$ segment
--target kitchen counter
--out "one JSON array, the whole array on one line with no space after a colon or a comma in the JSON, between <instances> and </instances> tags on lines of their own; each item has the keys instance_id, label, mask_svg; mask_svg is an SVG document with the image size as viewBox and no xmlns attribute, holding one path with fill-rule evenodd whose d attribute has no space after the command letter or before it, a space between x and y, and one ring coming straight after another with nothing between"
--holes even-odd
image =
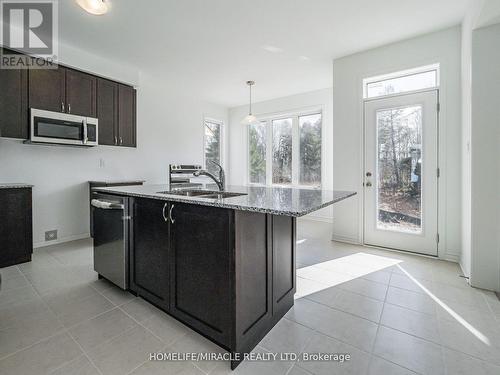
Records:
<instances>
[{"instance_id":1,"label":"kitchen counter","mask_svg":"<svg viewBox=\"0 0 500 375\"><path fill-rule=\"evenodd\" d=\"M26 184L22 183L0 183L0 189L10 189L27 188L31 188L35 185Z\"/></svg>"},{"instance_id":2,"label":"kitchen counter","mask_svg":"<svg viewBox=\"0 0 500 375\"><path fill-rule=\"evenodd\" d=\"M159 193L170 190L169 184L164 185L150 185L95 188L93 191L97 191L121 195L185 203L238 210L255 212L294 217L300 217L348 198L356 194L356 192L309 189L251 186L226 186L226 192L244 193L240 196L219 199L199 197L190 197ZM217 191L216 185L208 184L200 187L199 190ZM176 190L180 189L176 185Z\"/></svg>"}]
</instances>

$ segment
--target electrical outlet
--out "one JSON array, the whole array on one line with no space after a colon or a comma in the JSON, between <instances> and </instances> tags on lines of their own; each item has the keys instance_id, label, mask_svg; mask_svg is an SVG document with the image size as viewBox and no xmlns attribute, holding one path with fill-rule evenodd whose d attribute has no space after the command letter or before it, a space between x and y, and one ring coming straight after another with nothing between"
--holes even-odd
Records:
<instances>
[{"instance_id":1,"label":"electrical outlet","mask_svg":"<svg viewBox=\"0 0 500 375\"><path fill-rule=\"evenodd\" d=\"M52 241L57 239L58 235L58 231L56 230L52 230L50 231L46 231L45 234L45 241Z\"/></svg>"}]
</instances>

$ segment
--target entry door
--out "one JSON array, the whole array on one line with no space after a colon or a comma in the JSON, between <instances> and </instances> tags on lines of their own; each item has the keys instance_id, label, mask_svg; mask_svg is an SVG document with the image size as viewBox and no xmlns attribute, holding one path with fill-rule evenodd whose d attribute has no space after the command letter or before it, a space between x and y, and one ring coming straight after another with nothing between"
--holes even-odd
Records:
<instances>
[{"instance_id":1,"label":"entry door","mask_svg":"<svg viewBox=\"0 0 500 375\"><path fill-rule=\"evenodd\" d=\"M364 189L364 240L365 244L432 255L437 255L438 230L437 226L438 212L438 95L438 91L428 91L373 100L365 102L365 166Z\"/></svg>"}]
</instances>

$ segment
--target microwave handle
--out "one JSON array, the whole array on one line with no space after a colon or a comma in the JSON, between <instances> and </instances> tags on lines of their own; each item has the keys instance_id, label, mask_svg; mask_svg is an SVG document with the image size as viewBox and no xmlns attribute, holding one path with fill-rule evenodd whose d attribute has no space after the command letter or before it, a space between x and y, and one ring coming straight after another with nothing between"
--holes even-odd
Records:
<instances>
[{"instance_id":1,"label":"microwave handle","mask_svg":"<svg viewBox=\"0 0 500 375\"><path fill-rule=\"evenodd\" d=\"M87 121L86 117L83 121L83 128L84 132L83 137L83 144L87 144L88 140L87 125Z\"/></svg>"}]
</instances>

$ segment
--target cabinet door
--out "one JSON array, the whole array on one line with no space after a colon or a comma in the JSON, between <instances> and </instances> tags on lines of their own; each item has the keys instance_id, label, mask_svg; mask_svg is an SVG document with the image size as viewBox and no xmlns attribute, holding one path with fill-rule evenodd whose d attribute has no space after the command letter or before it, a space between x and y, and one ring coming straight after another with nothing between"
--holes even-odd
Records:
<instances>
[{"instance_id":1,"label":"cabinet door","mask_svg":"<svg viewBox=\"0 0 500 375\"><path fill-rule=\"evenodd\" d=\"M99 134L98 135L98 140L100 145L117 145L118 141L118 83L99 78L97 80L97 113Z\"/></svg>"},{"instance_id":2,"label":"cabinet door","mask_svg":"<svg viewBox=\"0 0 500 375\"><path fill-rule=\"evenodd\" d=\"M186 204L172 203L172 217L174 222L171 226L172 279L171 284L171 314L224 346L229 347L232 328L232 314L234 314L234 297L232 291L234 287L234 240L232 236L233 211L219 208Z\"/></svg>"},{"instance_id":3,"label":"cabinet door","mask_svg":"<svg viewBox=\"0 0 500 375\"><path fill-rule=\"evenodd\" d=\"M31 188L23 189L0 189L0 211L3 217L0 221L0 237L1 241L0 252L0 268L24 262L31 260L32 246L32 209Z\"/></svg>"},{"instance_id":4,"label":"cabinet door","mask_svg":"<svg viewBox=\"0 0 500 375\"><path fill-rule=\"evenodd\" d=\"M167 212L166 202L150 199L136 198L133 204L133 224L132 243L130 255L130 288L144 298L154 304L165 310L169 309L169 232L168 223L164 219L164 212Z\"/></svg>"},{"instance_id":5,"label":"cabinet door","mask_svg":"<svg viewBox=\"0 0 500 375\"><path fill-rule=\"evenodd\" d=\"M28 139L28 130L29 126L28 121L27 96L28 91L27 74L27 70L23 69L0 69L0 86L1 90L0 97L0 137L21 138ZM14 52L4 50L4 53L12 53Z\"/></svg>"},{"instance_id":6,"label":"cabinet door","mask_svg":"<svg viewBox=\"0 0 500 375\"><path fill-rule=\"evenodd\" d=\"M28 71L29 81L29 107L46 110L60 112L64 112L66 109L65 96L65 68L59 66L57 69L32 69Z\"/></svg>"},{"instance_id":7,"label":"cabinet door","mask_svg":"<svg viewBox=\"0 0 500 375\"><path fill-rule=\"evenodd\" d=\"M118 131L119 139L119 145L131 147L136 147L136 90L132 87L120 84L119 83L118 102L118 113L119 133Z\"/></svg>"},{"instance_id":8,"label":"cabinet door","mask_svg":"<svg viewBox=\"0 0 500 375\"><path fill-rule=\"evenodd\" d=\"M66 112L69 113L89 117L96 117L96 77L85 73L70 69L66 69Z\"/></svg>"}]
</instances>

